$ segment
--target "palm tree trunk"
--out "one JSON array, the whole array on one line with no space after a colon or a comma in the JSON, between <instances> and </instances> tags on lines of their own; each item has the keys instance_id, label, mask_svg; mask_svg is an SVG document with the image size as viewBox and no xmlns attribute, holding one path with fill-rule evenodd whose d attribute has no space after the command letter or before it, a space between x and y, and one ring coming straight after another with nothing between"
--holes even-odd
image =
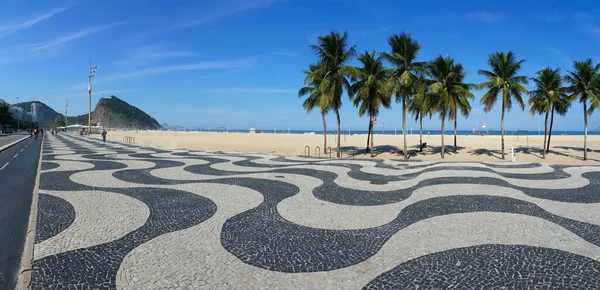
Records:
<instances>
[{"instance_id":1,"label":"palm tree trunk","mask_svg":"<svg viewBox=\"0 0 600 290\"><path fill-rule=\"evenodd\" d=\"M369 150L368 150L370 142L370 137L371 139L373 125L372 118L370 118L368 129L368 132L367 141L365 154L368 153ZM372 148L371 149L372 151Z\"/></svg>"},{"instance_id":2,"label":"palm tree trunk","mask_svg":"<svg viewBox=\"0 0 600 290\"><path fill-rule=\"evenodd\" d=\"M547 144L546 141L547 141L546 136L547 138L548 122L548 117L549 113L547 111L545 117L545 122L544 141L544 145L542 148L542 158L545 159L546 153L544 146Z\"/></svg>"},{"instance_id":3,"label":"palm tree trunk","mask_svg":"<svg viewBox=\"0 0 600 290\"><path fill-rule=\"evenodd\" d=\"M444 159L445 147L444 141L444 137L445 119L445 114L440 117L442 117L441 124L441 158Z\"/></svg>"},{"instance_id":4,"label":"palm tree trunk","mask_svg":"<svg viewBox=\"0 0 600 290\"><path fill-rule=\"evenodd\" d=\"M341 158L341 123L340 118L339 111L337 108L335 111L336 115L338 128L337 137L337 158Z\"/></svg>"},{"instance_id":5,"label":"palm tree trunk","mask_svg":"<svg viewBox=\"0 0 600 290\"><path fill-rule=\"evenodd\" d=\"M423 148L422 145L423 144L422 137L422 115L419 116L420 121L419 119L420 124L419 122L420 130L420 143L419 148L420 146L420 151L421 153Z\"/></svg>"},{"instance_id":6,"label":"palm tree trunk","mask_svg":"<svg viewBox=\"0 0 600 290\"><path fill-rule=\"evenodd\" d=\"M583 103L584 107L584 155L583 160L586 161L587 159L587 127L588 129L587 120L587 103L585 102Z\"/></svg>"},{"instance_id":7,"label":"palm tree trunk","mask_svg":"<svg viewBox=\"0 0 600 290\"><path fill-rule=\"evenodd\" d=\"M323 125L323 131L324 143L323 150L324 154L327 154L327 130L325 117L325 113L323 112L321 112Z\"/></svg>"},{"instance_id":8,"label":"palm tree trunk","mask_svg":"<svg viewBox=\"0 0 600 290\"><path fill-rule=\"evenodd\" d=\"M454 126L454 143L453 152L456 153L457 149L457 119L455 115Z\"/></svg>"},{"instance_id":9,"label":"palm tree trunk","mask_svg":"<svg viewBox=\"0 0 600 290\"><path fill-rule=\"evenodd\" d=\"M550 141L552 133L553 124L554 110L554 106L552 106L551 110L551 115L550 128L548 132L548 138L547 142L546 153L549 153L550 143Z\"/></svg>"},{"instance_id":10,"label":"palm tree trunk","mask_svg":"<svg viewBox=\"0 0 600 290\"><path fill-rule=\"evenodd\" d=\"M501 123L501 150L502 158L504 161L505 157L505 152L504 133L504 125L505 107L505 101L503 96L502 104Z\"/></svg>"},{"instance_id":11,"label":"palm tree trunk","mask_svg":"<svg viewBox=\"0 0 600 290\"><path fill-rule=\"evenodd\" d=\"M374 157L374 140L373 131L373 127L372 125L371 134L371 157Z\"/></svg>"},{"instance_id":12,"label":"palm tree trunk","mask_svg":"<svg viewBox=\"0 0 600 290\"><path fill-rule=\"evenodd\" d=\"M406 97L404 94L402 97L402 114L403 134L403 147L404 159L407 159L408 157L407 146L407 138L406 119Z\"/></svg>"}]
</instances>

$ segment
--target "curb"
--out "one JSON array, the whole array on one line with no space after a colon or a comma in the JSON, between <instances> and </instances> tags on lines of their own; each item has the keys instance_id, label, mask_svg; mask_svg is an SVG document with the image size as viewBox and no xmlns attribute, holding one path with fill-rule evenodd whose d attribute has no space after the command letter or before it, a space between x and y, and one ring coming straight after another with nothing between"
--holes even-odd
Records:
<instances>
[{"instance_id":1,"label":"curb","mask_svg":"<svg viewBox=\"0 0 600 290\"><path fill-rule=\"evenodd\" d=\"M1 152L17 144L18 143L27 139L31 137L29 136L22 138L14 142L1 147L0 148L0 152Z\"/></svg>"},{"instance_id":2,"label":"curb","mask_svg":"<svg viewBox=\"0 0 600 290\"><path fill-rule=\"evenodd\" d=\"M30 289L31 283L31 276L33 256L37 220L39 188L41 168L44 144L44 139L43 137L40 149L40 155L38 163L38 167L32 198L30 210L29 221L22 255L18 275L16 289Z\"/></svg>"}]
</instances>

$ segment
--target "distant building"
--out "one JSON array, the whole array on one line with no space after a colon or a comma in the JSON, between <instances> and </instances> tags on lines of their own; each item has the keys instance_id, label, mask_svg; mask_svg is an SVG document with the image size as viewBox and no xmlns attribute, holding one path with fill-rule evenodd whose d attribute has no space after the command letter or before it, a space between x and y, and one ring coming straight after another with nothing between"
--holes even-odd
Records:
<instances>
[{"instance_id":1,"label":"distant building","mask_svg":"<svg viewBox=\"0 0 600 290\"><path fill-rule=\"evenodd\" d=\"M10 106L10 110L11 114L14 119L23 121L27 121L27 113L23 108L16 106Z\"/></svg>"},{"instance_id":2,"label":"distant building","mask_svg":"<svg viewBox=\"0 0 600 290\"><path fill-rule=\"evenodd\" d=\"M31 104L31 113L32 121L34 122L38 122L39 116L40 118L39 114L40 106L36 103L35 102Z\"/></svg>"}]
</instances>

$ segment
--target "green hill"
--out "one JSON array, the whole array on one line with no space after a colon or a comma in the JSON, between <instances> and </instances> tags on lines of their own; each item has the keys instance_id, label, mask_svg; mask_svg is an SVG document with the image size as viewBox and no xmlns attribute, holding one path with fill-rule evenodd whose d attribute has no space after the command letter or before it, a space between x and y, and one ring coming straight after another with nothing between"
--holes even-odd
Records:
<instances>
[{"instance_id":1,"label":"green hill","mask_svg":"<svg viewBox=\"0 0 600 290\"><path fill-rule=\"evenodd\" d=\"M98 124L110 128L137 129L161 129L160 124L153 118L141 110L114 96L106 98L101 98L98 102L91 116L93 125ZM56 120L64 120L65 116L57 112L53 109L42 102L38 101L31 101L22 103L14 104L30 112L32 103L37 103L39 107L38 110L38 125L44 127L52 127ZM77 124L87 125L88 121L88 115L85 114L77 116L69 116L67 121L68 125Z\"/></svg>"},{"instance_id":2,"label":"green hill","mask_svg":"<svg viewBox=\"0 0 600 290\"><path fill-rule=\"evenodd\" d=\"M92 123L98 123L104 127L115 128L144 129L160 129L161 127L159 123L153 118L141 110L114 96L111 96L107 98L101 98L98 102L92 114Z\"/></svg>"}]
</instances>

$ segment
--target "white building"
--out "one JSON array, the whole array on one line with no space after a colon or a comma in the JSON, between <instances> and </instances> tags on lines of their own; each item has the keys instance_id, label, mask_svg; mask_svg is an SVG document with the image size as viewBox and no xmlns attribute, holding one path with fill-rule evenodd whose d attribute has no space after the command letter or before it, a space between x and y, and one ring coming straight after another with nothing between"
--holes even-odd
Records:
<instances>
[{"instance_id":1,"label":"white building","mask_svg":"<svg viewBox=\"0 0 600 290\"><path fill-rule=\"evenodd\" d=\"M33 122L37 122L39 117L39 109L40 109L38 104L36 103L32 103L31 106L31 114L32 120Z\"/></svg>"}]
</instances>

